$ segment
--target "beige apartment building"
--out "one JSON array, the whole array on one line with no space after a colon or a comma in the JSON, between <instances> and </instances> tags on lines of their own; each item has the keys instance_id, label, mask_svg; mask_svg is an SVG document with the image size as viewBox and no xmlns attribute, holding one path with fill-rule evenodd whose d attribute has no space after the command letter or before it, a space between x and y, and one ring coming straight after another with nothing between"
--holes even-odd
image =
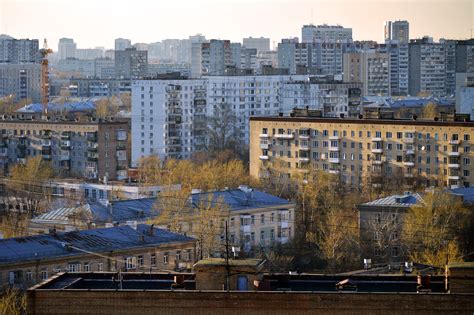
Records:
<instances>
[{"instance_id":1,"label":"beige apartment building","mask_svg":"<svg viewBox=\"0 0 474 315\"><path fill-rule=\"evenodd\" d=\"M7 173L10 167L17 163L25 163L27 158L40 155L45 160L50 161L58 175L70 177L79 177L93 179L103 178L105 176L112 180L126 178L130 158L129 121L93 120L83 118L77 121L62 119L44 119L28 115L17 114L19 115L2 115L0 122L0 173Z\"/></svg>"},{"instance_id":2,"label":"beige apartment building","mask_svg":"<svg viewBox=\"0 0 474 315\"><path fill-rule=\"evenodd\" d=\"M274 166L278 165L277 176L279 181L290 183L289 178L300 172L305 172L310 164L313 168L339 175L342 181L357 187L369 182L374 186L382 186L387 179L399 178L405 185L447 186L451 188L466 187L474 185L472 142L474 135L474 122L464 121L457 121L456 117L444 117L433 120L406 120L394 119L392 115L381 115L370 118L327 118L296 115L293 112L290 116L268 117L250 117L250 172L253 177L260 178L270 177L270 170L275 170Z\"/></svg>"},{"instance_id":3,"label":"beige apartment building","mask_svg":"<svg viewBox=\"0 0 474 315\"><path fill-rule=\"evenodd\" d=\"M389 57L388 53L382 53L370 51L365 52L351 53L344 54L344 71L343 76L344 82L359 82L363 83L363 95L367 96L370 95L390 95Z\"/></svg>"}]
</instances>

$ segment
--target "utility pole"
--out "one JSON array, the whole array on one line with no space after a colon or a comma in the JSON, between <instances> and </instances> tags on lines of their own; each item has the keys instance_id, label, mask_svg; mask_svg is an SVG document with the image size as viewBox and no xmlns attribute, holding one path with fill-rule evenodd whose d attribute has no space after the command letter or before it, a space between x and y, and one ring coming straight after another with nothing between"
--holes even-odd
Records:
<instances>
[{"instance_id":1,"label":"utility pole","mask_svg":"<svg viewBox=\"0 0 474 315\"><path fill-rule=\"evenodd\" d=\"M225 226L225 231L226 245L225 243L226 251L226 274L227 272L226 279L226 290L229 291L230 291L230 275L229 256L229 249L228 230L228 222L226 219Z\"/></svg>"}]
</instances>

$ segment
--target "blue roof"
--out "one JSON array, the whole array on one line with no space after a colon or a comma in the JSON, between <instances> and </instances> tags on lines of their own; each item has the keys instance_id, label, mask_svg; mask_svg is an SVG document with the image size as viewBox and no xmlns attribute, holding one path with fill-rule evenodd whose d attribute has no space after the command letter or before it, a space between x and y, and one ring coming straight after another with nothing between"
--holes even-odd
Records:
<instances>
[{"instance_id":1,"label":"blue roof","mask_svg":"<svg viewBox=\"0 0 474 315\"><path fill-rule=\"evenodd\" d=\"M211 198L212 202L213 207L217 201L219 203L221 202L228 206L231 211L247 210L255 208L289 205L293 203L286 200L270 194L254 189L250 189L247 191L240 189L229 189L220 191L201 193L195 193L191 195L192 201L194 206L197 207L201 201L205 203Z\"/></svg>"},{"instance_id":2,"label":"blue roof","mask_svg":"<svg viewBox=\"0 0 474 315\"><path fill-rule=\"evenodd\" d=\"M474 204L474 187L464 187L462 188L452 189L448 192L455 194L456 195L461 195L463 199L463 202L467 204Z\"/></svg>"},{"instance_id":3,"label":"blue roof","mask_svg":"<svg viewBox=\"0 0 474 315\"><path fill-rule=\"evenodd\" d=\"M394 195L378 199L362 204L362 206L390 207L408 208L422 201L421 195L417 193L407 193L403 195Z\"/></svg>"},{"instance_id":4,"label":"blue roof","mask_svg":"<svg viewBox=\"0 0 474 315\"><path fill-rule=\"evenodd\" d=\"M48 103L48 110L53 111L91 111L95 110L95 103L91 101L87 101L83 102L67 102L63 104L65 105L54 103ZM32 103L21 108L16 111L22 113L40 113L43 109L43 105L40 103Z\"/></svg>"},{"instance_id":5,"label":"blue roof","mask_svg":"<svg viewBox=\"0 0 474 315\"><path fill-rule=\"evenodd\" d=\"M74 207L62 207L45 213L31 220L34 222L39 223L62 224L68 224L69 218L74 214L85 212L90 218L93 223L99 224L117 222L122 223L133 220L142 221L152 218L158 215L158 212L154 206L156 198L144 198L140 199L135 199L115 201L110 202L109 207L99 202L87 203L87 204Z\"/></svg>"},{"instance_id":6,"label":"blue roof","mask_svg":"<svg viewBox=\"0 0 474 315\"><path fill-rule=\"evenodd\" d=\"M186 236L161 229L154 228L153 236L149 233L151 226L143 224L138 224L136 230L128 226L119 226L115 227L60 233L53 235L40 235L12 238L0 240L0 264L5 263L13 263L22 261L42 259L51 259L66 256L78 256L84 253L81 251L66 248L63 244L67 244L80 249L92 252L99 252L129 249L151 246L158 246L164 244L194 241L194 239Z\"/></svg>"},{"instance_id":7,"label":"blue roof","mask_svg":"<svg viewBox=\"0 0 474 315\"><path fill-rule=\"evenodd\" d=\"M390 106L391 108L412 107L423 107L427 105L427 104L431 102L437 105L438 106L453 106L455 105L451 102L447 100L442 99L424 98L409 98L411 99L394 100L390 102Z\"/></svg>"},{"instance_id":8,"label":"blue roof","mask_svg":"<svg viewBox=\"0 0 474 315\"><path fill-rule=\"evenodd\" d=\"M115 201L111 202L109 207L99 202L90 203L89 205L94 222L124 222L128 220L141 220L157 216L158 212L156 211L154 205L157 198L143 198L141 199L135 199Z\"/></svg>"}]
</instances>

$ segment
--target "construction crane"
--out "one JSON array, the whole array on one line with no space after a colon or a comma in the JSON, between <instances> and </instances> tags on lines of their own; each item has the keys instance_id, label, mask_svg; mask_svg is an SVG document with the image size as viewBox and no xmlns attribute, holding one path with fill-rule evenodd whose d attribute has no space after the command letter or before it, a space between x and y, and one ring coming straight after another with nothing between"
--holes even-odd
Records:
<instances>
[{"instance_id":1,"label":"construction crane","mask_svg":"<svg viewBox=\"0 0 474 315\"><path fill-rule=\"evenodd\" d=\"M47 116L47 109L49 101L49 62L47 58L48 54L53 52L47 45L47 41L45 38L44 41L43 48L39 51L42 57L41 64L41 102L43 106L43 114Z\"/></svg>"}]
</instances>

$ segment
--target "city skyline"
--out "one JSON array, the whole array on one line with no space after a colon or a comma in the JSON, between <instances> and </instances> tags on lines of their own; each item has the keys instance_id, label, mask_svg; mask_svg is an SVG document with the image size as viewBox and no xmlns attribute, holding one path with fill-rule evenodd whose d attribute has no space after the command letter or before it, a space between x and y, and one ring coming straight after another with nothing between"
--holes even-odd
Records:
<instances>
[{"instance_id":1,"label":"city skyline","mask_svg":"<svg viewBox=\"0 0 474 315\"><path fill-rule=\"evenodd\" d=\"M18 38L47 38L50 47L56 50L59 37L72 37L81 49L99 46L113 48L114 38L130 38L133 43L143 42L148 43L160 41L169 38L185 38L200 32L208 38L228 39L240 42L243 37L271 37L271 47L283 38L301 37L301 26L305 24L336 24L352 28L354 40L375 40L382 43L384 22L388 20L408 20L410 24L410 38L417 38L427 35L436 39L443 38L458 39L469 38L474 27L474 6L470 0L436 0L422 1L408 0L402 1L390 0L378 1L368 0L356 2L345 0L329 1L325 0L317 1L301 0L297 1L277 0L241 1L231 0L227 1L205 0L196 1L180 0L168 3L143 1L133 2L136 9L131 8L129 0L95 2L91 0L82 1L71 10L72 0L3 0L0 27L0 34L6 34ZM55 7L55 17L51 16L50 7ZM18 20L29 22L18 24Z\"/></svg>"}]
</instances>

